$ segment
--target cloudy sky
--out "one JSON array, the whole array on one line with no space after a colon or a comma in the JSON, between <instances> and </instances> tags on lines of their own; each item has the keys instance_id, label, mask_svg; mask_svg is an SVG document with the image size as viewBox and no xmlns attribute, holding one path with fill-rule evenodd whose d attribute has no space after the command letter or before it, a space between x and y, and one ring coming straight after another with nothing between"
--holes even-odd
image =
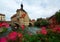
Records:
<instances>
[{"instance_id":1,"label":"cloudy sky","mask_svg":"<svg viewBox=\"0 0 60 42\"><path fill-rule=\"evenodd\" d=\"M22 2L24 6L24 10L27 11L28 14L31 19L33 19L42 18L40 17L44 18L52 16L54 14L56 14L54 13L60 9L60 0L4 0L0 0L0 13L2 13L6 15L6 20L10 20L10 17L16 13L16 10L20 8L21 1L22 1Z\"/></svg>"}]
</instances>

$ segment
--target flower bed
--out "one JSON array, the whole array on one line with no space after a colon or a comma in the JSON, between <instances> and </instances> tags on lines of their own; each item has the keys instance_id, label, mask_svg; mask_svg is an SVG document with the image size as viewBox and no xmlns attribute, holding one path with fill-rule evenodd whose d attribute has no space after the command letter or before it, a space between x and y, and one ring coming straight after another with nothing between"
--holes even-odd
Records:
<instances>
[{"instance_id":1,"label":"flower bed","mask_svg":"<svg viewBox=\"0 0 60 42\"><path fill-rule=\"evenodd\" d=\"M28 32L26 30L28 30L27 28L25 29L24 25L22 25L20 29L18 29L17 31L13 31L12 29L8 34L5 35L6 35L1 37L1 34L9 31L8 28L9 28L9 25L7 23L0 23L0 29L2 29L2 31L0 31L0 42L60 42L60 26L57 26L53 28L49 28L48 29L44 27L41 28L39 31L36 31L36 34L33 34L28 31ZM4 28L2 29L2 28ZM4 30L3 30L4 29Z\"/></svg>"},{"instance_id":2,"label":"flower bed","mask_svg":"<svg viewBox=\"0 0 60 42\"><path fill-rule=\"evenodd\" d=\"M9 25L9 24L5 22L0 22L0 38L7 35L9 32L9 28L10 30Z\"/></svg>"}]
</instances>

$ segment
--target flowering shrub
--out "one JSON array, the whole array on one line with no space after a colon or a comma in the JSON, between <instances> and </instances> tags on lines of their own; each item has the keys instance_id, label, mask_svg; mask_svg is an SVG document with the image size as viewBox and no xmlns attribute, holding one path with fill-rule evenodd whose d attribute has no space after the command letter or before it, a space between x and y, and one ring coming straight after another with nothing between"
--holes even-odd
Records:
<instances>
[{"instance_id":1,"label":"flowering shrub","mask_svg":"<svg viewBox=\"0 0 60 42\"><path fill-rule=\"evenodd\" d=\"M39 31L36 31L36 34L33 34L31 32L28 31L27 33L25 29L25 26L23 24L20 29L18 29L18 31L10 31L6 36L2 36L2 37L0 37L0 42L60 42L60 26L56 25L54 28L49 28L48 29L46 27L43 27ZM4 23L0 23L1 25L0 25L0 30L1 28L5 28L8 29L9 26L8 24L4 22ZM2 33L7 32L5 31ZM22 29L21 31L20 29ZM1 31L0 34L1 34ZM5 30L5 29L4 29ZM27 29L28 30L28 29ZM1 35L0 36L1 36Z\"/></svg>"},{"instance_id":2,"label":"flowering shrub","mask_svg":"<svg viewBox=\"0 0 60 42\"><path fill-rule=\"evenodd\" d=\"M42 28L40 32L41 34L46 35L47 34L47 30L44 28Z\"/></svg>"},{"instance_id":3,"label":"flowering shrub","mask_svg":"<svg viewBox=\"0 0 60 42\"><path fill-rule=\"evenodd\" d=\"M13 40L15 40L17 36L17 32L12 32L8 34L8 39Z\"/></svg>"},{"instance_id":4,"label":"flowering shrub","mask_svg":"<svg viewBox=\"0 0 60 42\"><path fill-rule=\"evenodd\" d=\"M21 38L23 37L23 34L21 33L17 33L18 37Z\"/></svg>"},{"instance_id":5,"label":"flowering shrub","mask_svg":"<svg viewBox=\"0 0 60 42\"><path fill-rule=\"evenodd\" d=\"M28 34L24 35L25 41L26 42L26 41L31 42L60 42L60 26L57 26L53 29L49 28L51 29L47 29L44 27L39 31L38 31L36 35L30 35Z\"/></svg>"},{"instance_id":6,"label":"flowering shrub","mask_svg":"<svg viewBox=\"0 0 60 42\"><path fill-rule=\"evenodd\" d=\"M6 37L2 37L0 40L0 42L7 42L7 38Z\"/></svg>"},{"instance_id":7,"label":"flowering shrub","mask_svg":"<svg viewBox=\"0 0 60 42\"><path fill-rule=\"evenodd\" d=\"M0 34L4 33L5 31L6 33L9 27L9 24L5 22L0 22Z\"/></svg>"},{"instance_id":8,"label":"flowering shrub","mask_svg":"<svg viewBox=\"0 0 60 42\"><path fill-rule=\"evenodd\" d=\"M24 30L25 28L25 26L23 25L21 25L21 29Z\"/></svg>"},{"instance_id":9,"label":"flowering shrub","mask_svg":"<svg viewBox=\"0 0 60 42\"><path fill-rule=\"evenodd\" d=\"M5 22L0 22L0 42L7 42L7 38L5 37L8 33L6 32L8 32L9 24Z\"/></svg>"},{"instance_id":10,"label":"flowering shrub","mask_svg":"<svg viewBox=\"0 0 60 42\"><path fill-rule=\"evenodd\" d=\"M53 28L52 27L52 32L59 33L60 33L60 26L58 25L56 26Z\"/></svg>"},{"instance_id":11,"label":"flowering shrub","mask_svg":"<svg viewBox=\"0 0 60 42\"><path fill-rule=\"evenodd\" d=\"M9 24L5 22L0 22L0 28L3 27L4 27L8 28L9 26Z\"/></svg>"},{"instance_id":12,"label":"flowering shrub","mask_svg":"<svg viewBox=\"0 0 60 42\"><path fill-rule=\"evenodd\" d=\"M0 42L19 42L19 41L22 41L23 35L22 33L20 33L20 30L17 31L14 31L12 30L9 32L8 28L9 29L10 26L9 26L9 24L5 22L0 22ZM21 26L22 31L24 29L24 26ZM8 32L9 32L9 33ZM8 34L7 33L8 33ZM6 34L6 35L5 34ZM4 40L4 41L3 40Z\"/></svg>"}]
</instances>

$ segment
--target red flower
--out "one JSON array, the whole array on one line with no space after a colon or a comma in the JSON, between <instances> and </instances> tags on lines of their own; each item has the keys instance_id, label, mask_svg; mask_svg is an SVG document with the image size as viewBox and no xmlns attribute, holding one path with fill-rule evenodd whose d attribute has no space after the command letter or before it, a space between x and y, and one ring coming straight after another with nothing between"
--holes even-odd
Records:
<instances>
[{"instance_id":1,"label":"red flower","mask_svg":"<svg viewBox=\"0 0 60 42\"><path fill-rule=\"evenodd\" d=\"M7 42L7 38L5 37L4 37L0 39L0 42Z\"/></svg>"},{"instance_id":2,"label":"red flower","mask_svg":"<svg viewBox=\"0 0 60 42\"><path fill-rule=\"evenodd\" d=\"M57 32L57 28L53 28L52 31L53 32Z\"/></svg>"},{"instance_id":3,"label":"red flower","mask_svg":"<svg viewBox=\"0 0 60 42\"><path fill-rule=\"evenodd\" d=\"M50 28L54 28L54 25L52 24L51 23Z\"/></svg>"},{"instance_id":4,"label":"red flower","mask_svg":"<svg viewBox=\"0 0 60 42\"><path fill-rule=\"evenodd\" d=\"M46 35L47 34L47 30L44 28L42 28L40 32L41 34Z\"/></svg>"},{"instance_id":5,"label":"red flower","mask_svg":"<svg viewBox=\"0 0 60 42\"><path fill-rule=\"evenodd\" d=\"M4 27L9 28L9 24L5 22L0 22L0 27Z\"/></svg>"},{"instance_id":6,"label":"red flower","mask_svg":"<svg viewBox=\"0 0 60 42\"><path fill-rule=\"evenodd\" d=\"M46 27L42 26L44 27L40 27L46 29Z\"/></svg>"},{"instance_id":7,"label":"red flower","mask_svg":"<svg viewBox=\"0 0 60 42\"><path fill-rule=\"evenodd\" d=\"M18 35L20 42L22 42L23 34L22 33L18 33Z\"/></svg>"},{"instance_id":8,"label":"red flower","mask_svg":"<svg viewBox=\"0 0 60 42\"><path fill-rule=\"evenodd\" d=\"M0 23L0 27L2 27L2 23Z\"/></svg>"},{"instance_id":9,"label":"red flower","mask_svg":"<svg viewBox=\"0 0 60 42\"><path fill-rule=\"evenodd\" d=\"M25 26L23 25L21 25L22 30L26 29L25 28Z\"/></svg>"},{"instance_id":10,"label":"red flower","mask_svg":"<svg viewBox=\"0 0 60 42\"><path fill-rule=\"evenodd\" d=\"M52 29L53 33L54 32L60 33L60 26L56 25L55 28Z\"/></svg>"},{"instance_id":11,"label":"red flower","mask_svg":"<svg viewBox=\"0 0 60 42\"><path fill-rule=\"evenodd\" d=\"M60 26L56 26L57 30L57 33L60 33Z\"/></svg>"},{"instance_id":12,"label":"red flower","mask_svg":"<svg viewBox=\"0 0 60 42\"><path fill-rule=\"evenodd\" d=\"M22 33L18 33L18 37L21 38L23 37L23 34Z\"/></svg>"},{"instance_id":13,"label":"red flower","mask_svg":"<svg viewBox=\"0 0 60 42\"><path fill-rule=\"evenodd\" d=\"M2 25L3 26L7 28L9 27L9 24L5 22L3 22Z\"/></svg>"},{"instance_id":14,"label":"red flower","mask_svg":"<svg viewBox=\"0 0 60 42\"><path fill-rule=\"evenodd\" d=\"M12 40L16 40L17 34L17 32L12 32L8 35L8 39Z\"/></svg>"}]
</instances>

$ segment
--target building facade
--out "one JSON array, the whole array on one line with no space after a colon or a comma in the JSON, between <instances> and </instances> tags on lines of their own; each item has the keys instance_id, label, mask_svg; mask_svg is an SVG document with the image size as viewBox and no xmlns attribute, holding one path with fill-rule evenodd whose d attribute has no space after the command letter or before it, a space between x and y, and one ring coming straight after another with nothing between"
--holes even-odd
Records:
<instances>
[{"instance_id":1,"label":"building facade","mask_svg":"<svg viewBox=\"0 0 60 42\"><path fill-rule=\"evenodd\" d=\"M5 21L5 15L0 13L0 21Z\"/></svg>"},{"instance_id":2,"label":"building facade","mask_svg":"<svg viewBox=\"0 0 60 42\"><path fill-rule=\"evenodd\" d=\"M54 15L49 18L48 19L49 23L51 28L52 28L56 27L54 26L58 24L57 23L55 15Z\"/></svg>"},{"instance_id":3,"label":"building facade","mask_svg":"<svg viewBox=\"0 0 60 42\"><path fill-rule=\"evenodd\" d=\"M16 14L15 14L11 17L11 21L14 22L21 24L19 25L24 25L28 26L29 24L29 17L27 13L23 8L23 4L21 4L21 8L16 10Z\"/></svg>"}]
</instances>

